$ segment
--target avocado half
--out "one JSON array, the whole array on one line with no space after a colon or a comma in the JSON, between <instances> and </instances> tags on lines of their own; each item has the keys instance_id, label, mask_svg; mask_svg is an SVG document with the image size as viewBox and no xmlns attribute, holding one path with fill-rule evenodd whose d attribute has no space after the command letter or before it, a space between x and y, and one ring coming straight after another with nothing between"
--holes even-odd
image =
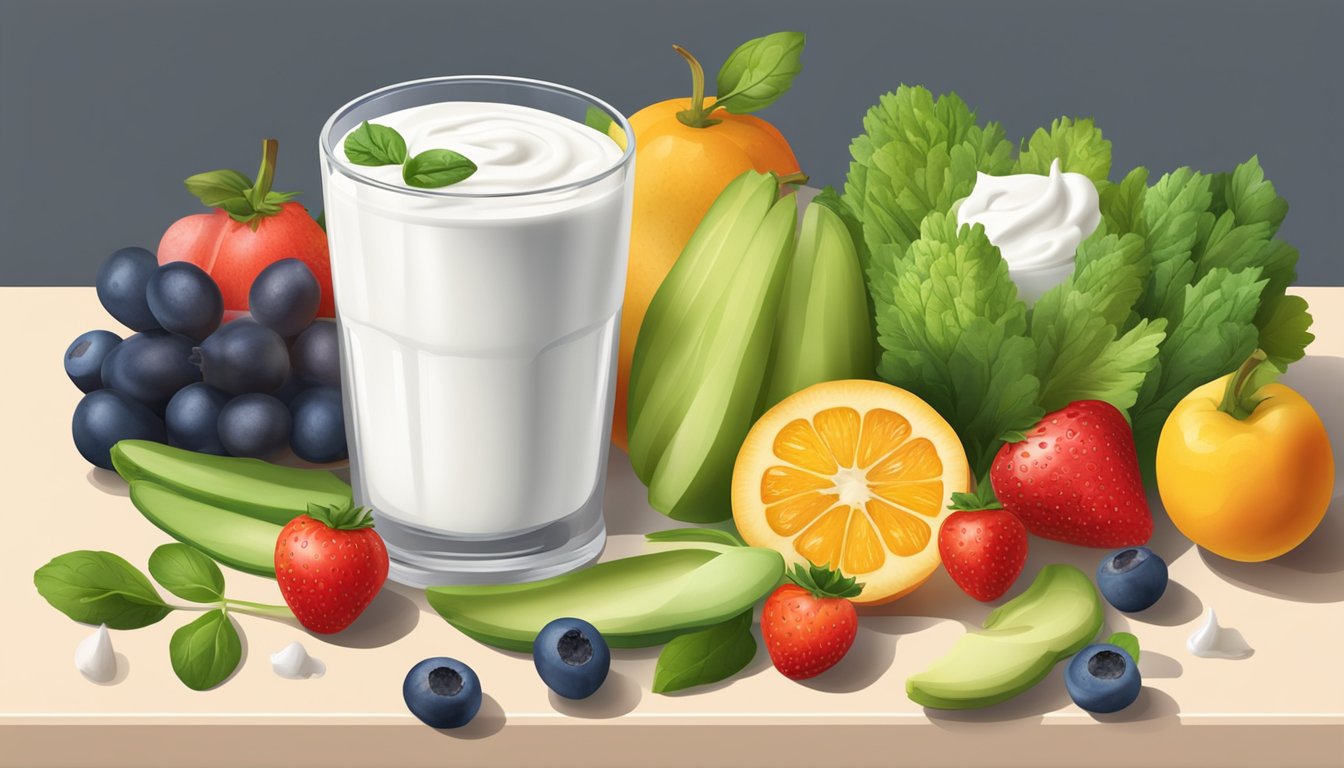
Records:
<instances>
[{"instance_id":1,"label":"avocado half","mask_svg":"<svg viewBox=\"0 0 1344 768\"><path fill-rule=\"evenodd\" d=\"M907 697L922 706L939 709L968 709L989 706L1019 695L1043 679L1058 662L1074 654L1094 640L1103 624L1103 610L1097 590L1088 576L1077 568L1063 563L1044 566L1025 592L994 610L983 624L984 632L969 632L958 640L947 654L932 663L927 669L906 679Z\"/></svg>"}]
</instances>

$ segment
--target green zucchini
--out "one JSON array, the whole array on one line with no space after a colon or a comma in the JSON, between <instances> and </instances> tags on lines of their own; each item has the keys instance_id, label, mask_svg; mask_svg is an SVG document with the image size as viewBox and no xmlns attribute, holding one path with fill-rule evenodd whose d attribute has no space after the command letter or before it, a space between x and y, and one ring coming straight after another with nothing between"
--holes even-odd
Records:
<instances>
[{"instance_id":1,"label":"green zucchini","mask_svg":"<svg viewBox=\"0 0 1344 768\"><path fill-rule=\"evenodd\" d=\"M133 480L130 484L130 498L135 507L153 524L178 541L193 546L221 563L241 571L274 578L274 551L283 526L183 496L164 486L150 480Z\"/></svg>"},{"instance_id":2,"label":"green zucchini","mask_svg":"<svg viewBox=\"0 0 1344 768\"><path fill-rule=\"evenodd\" d=\"M309 470L282 466L251 458L223 457L189 451L154 442L139 440L122 440L111 448L111 459L116 470L126 481L147 480L185 497L238 514L280 525L307 511L310 502L325 506L346 504L352 499L351 487L326 470Z\"/></svg>"},{"instance_id":3,"label":"green zucchini","mask_svg":"<svg viewBox=\"0 0 1344 768\"><path fill-rule=\"evenodd\" d=\"M683 633L721 623L750 609L777 586L784 573L783 558L775 551L762 548L744 547L721 551L696 548L677 549L599 563L589 568L540 581L513 585L429 587L426 591L429 604L454 627L482 643L513 651L530 651L535 637L544 625L557 618L573 616L595 625L611 647L626 648L660 645Z\"/></svg>"}]
</instances>

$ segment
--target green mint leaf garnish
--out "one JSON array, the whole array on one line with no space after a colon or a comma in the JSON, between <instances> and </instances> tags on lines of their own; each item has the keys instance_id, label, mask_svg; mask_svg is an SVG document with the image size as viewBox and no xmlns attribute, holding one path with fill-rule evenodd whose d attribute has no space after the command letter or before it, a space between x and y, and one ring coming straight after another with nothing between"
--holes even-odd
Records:
<instances>
[{"instance_id":1,"label":"green mint leaf garnish","mask_svg":"<svg viewBox=\"0 0 1344 768\"><path fill-rule=\"evenodd\" d=\"M239 666L242 651L240 637L230 618L224 610L215 608L174 632L169 645L171 667L180 680L191 689L201 691L215 687L227 679Z\"/></svg>"},{"instance_id":2,"label":"green mint leaf garnish","mask_svg":"<svg viewBox=\"0 0 1344 768\"><path fill-rule=\"evenodd\" d=\"M724 680L739 672L749 664L756 654L757 644L750 630L752 622L752 611L748 610L719 625L673 638L664 648L658 657L652 687L653 693L668 693Z\"/></svg>"},{"instance_id":3,"label":"green mint leaf garnish","mask_svg":"<svg viewBox=\"0 0 1344 768\"><path fill-rule=\"evenodd\" d=\"M183 543L170 543L158 547L150 556L148 566L150 573L156 581L172 594L189 601L200 603L212 603L222 600L225 586L223 574L215 562L197 549Z\"/></svg>"},{"instance_id":4,"label":"green mint leaf garnish","mask_svg":"<svg viewBox=\"0 0 1344 768\"><path fill-rule=\"evenodd\" d=\"M720 69L716 81L717 97L713 106L738 114L755 111L770 105L789 89L802 68L800 59L806 38L802 32L786 32L775 33L748 41L735 50Z\"/></svg>"},{"instance_id":5,"label":"green mint leaf garnish","mask_svg":"<svg viewBox=\"0 0 1344 768\"><path fill-rule=\"evenodd\" d=\"M172 611L144 574L122 558L109 552L81 550L59 555L34 573L34 583L38 591L53 607L75 621L92 625L105 624L112 629L133 629L155 624Z\"/></svg>"},{"instance_id":6,"label":"green mint leaf garnish","mask_svg":"<svg viewBox=\"0 0 1344 768\"><path fill-rule=\"evenodd\" d=\"M404 139L396 130L386 126L374 124L365 121L344 140L344 150L347 160L357 165L371 166L395 165L404 163L407 158L407 146Z\"/></svg>"},{"instance_id":7,"label":"green mint leaf garnish","mask_svg":"<svg viewBox=\"0 0 1344 768\"><path fill-rule=\"evenodd\" d=\"M403 180L410 186L421 188L441 188L464 180L476 172L477 166L470 160L459 153L444 149L431 149L409 158L403 166Z\"/></svg>"}]
</instances>

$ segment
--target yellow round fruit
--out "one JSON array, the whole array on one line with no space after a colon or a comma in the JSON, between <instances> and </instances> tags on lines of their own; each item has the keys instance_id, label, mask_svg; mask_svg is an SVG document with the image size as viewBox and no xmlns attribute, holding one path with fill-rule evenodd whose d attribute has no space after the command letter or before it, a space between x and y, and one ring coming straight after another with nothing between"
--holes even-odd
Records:
<instances>
[{"instance_id":1,"label":"yellow round fruit","mask_svg":"<svg viewBox=\"0 0 1344 768\"><path fill-rule=\"evenodd\" d=\"M736 527L747 544L777 549L788 563L827 565L865 584L855 604L877 604L894 600L924 583L940 565L938 534L953 493L970 490L970 469L962 446L952 427L928 404L904 389L874 381L844 380L816 384L790 396L766 412L750 430L738 454L733 474L732 505Z\"/></svg>"}]
</instances>

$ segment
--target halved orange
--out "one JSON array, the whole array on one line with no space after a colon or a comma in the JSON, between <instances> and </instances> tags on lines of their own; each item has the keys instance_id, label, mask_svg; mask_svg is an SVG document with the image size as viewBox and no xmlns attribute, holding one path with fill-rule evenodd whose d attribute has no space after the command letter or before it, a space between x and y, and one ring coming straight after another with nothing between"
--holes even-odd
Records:
<instances>
[{"instance_id":1,"label":"halved orange","mask_svg":"<svg viewBox=\"0 0 1344 768\"><path fill-rule=\"evenodd\" d=\"M970 471L961 443L951 426L928 404L906 390L876 381L844 380L816 384L790 396L766 412L749 431L735 462L732 491L733 516L739 532L749 545L775 548L788 562L828 565L865 584L855 603L876 604L894 600L924 583L940 564L937 537L952 494L970 489Z\"/></svg>"}]
</instances>

